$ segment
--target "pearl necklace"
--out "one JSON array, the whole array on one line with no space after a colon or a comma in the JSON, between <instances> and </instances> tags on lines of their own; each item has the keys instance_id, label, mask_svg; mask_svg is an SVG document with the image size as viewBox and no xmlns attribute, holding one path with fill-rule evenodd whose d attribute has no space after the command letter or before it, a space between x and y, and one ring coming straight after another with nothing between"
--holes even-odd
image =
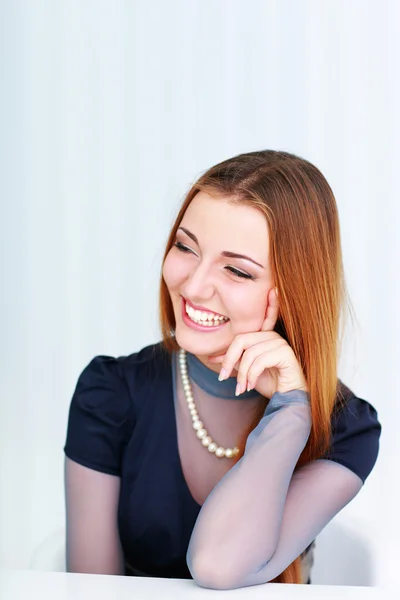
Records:
<instances>
[{"instance_id":1,"label":"pearl necklace","mask_svg":"<svg viewBox=\"0 0 400 600\"><path fill-rule=\"evenodd\" d=\"M183 389L188 406L188 408L192 418L192 426L196 433L197 437L202 444L209 452L214 454L219 458L234 458L239 454L239 450L237 447L225 449L214 442L204 427L203 423L200 419L194 399L187 368L186 351L183 349L179 349L179 366Z\"/></svg>"}]
</instances>

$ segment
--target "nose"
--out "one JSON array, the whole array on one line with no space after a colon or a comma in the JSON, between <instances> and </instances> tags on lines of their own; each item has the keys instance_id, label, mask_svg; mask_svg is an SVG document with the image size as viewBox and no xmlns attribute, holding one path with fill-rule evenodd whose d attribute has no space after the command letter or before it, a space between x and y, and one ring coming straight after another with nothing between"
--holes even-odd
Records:
<instances>
[{"instance_id":1,"label":"nose","mask_svg":"<svg viewBox=\"0 0 400 600\"><path fill-rule=\"evenodd\" d=\"M190 272L183 286L182 291L183 295L194 303L196 304L200 304L204 303L204 300L209 300L214 295L215 289L210 270L205 263L199 265Z\"/></svg>"}]
</instances>

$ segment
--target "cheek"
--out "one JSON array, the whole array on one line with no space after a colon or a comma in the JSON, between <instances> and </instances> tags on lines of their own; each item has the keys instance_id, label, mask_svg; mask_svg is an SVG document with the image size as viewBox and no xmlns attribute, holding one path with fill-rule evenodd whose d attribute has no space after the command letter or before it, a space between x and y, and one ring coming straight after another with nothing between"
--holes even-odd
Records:
<instances>
[{"instance_id":1,"label":"cheek","mask_svg":"<svg viewBox=\"0 0 400 600\"><path fill-rule=\"evenodd\" d=\"M242 333L249 331L256 331L260 329L265 318L266 310L266 299L268 290L263 288L259 289L249 290L249 285L247 289L243 289L243 293L231 294L230 299L230 315L236 331Z\"/></svg>"},{"instance_id":2,"label":"cheek","mask_svg":"<svg viewBox=\"0 0 400 600\"><path fill-rule=\"evenodd\" d=\"M180 285L180 283L185 276L185 269L184 265L180 259L176 255L171 249L167 255L163 265L162 274L166 284L169 289L173 290Z\"/></svg>"}]
</instances>

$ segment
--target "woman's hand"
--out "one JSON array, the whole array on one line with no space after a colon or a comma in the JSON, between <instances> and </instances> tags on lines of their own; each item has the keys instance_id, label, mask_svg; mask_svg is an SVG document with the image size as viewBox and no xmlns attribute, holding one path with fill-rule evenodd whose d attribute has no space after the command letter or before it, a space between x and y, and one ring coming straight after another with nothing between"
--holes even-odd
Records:
<instances>
[{"instance_id":1,"label":"woman's hand","mask_svg":"<svg viewBox=\"0 0 400 600\"><path fill-rule=\"evenodd\" d=\"M237 383L236 395L255 388L263 396L270 399L276 391L283 392L299 389L307 391L306 382L301 368L292 349L286 341L277 333L273 329L276 323L278 315L278 300L276 291L273 287L269 293L266 317L260 331L237 335L224 355L208 357L209 363L216 363L221 362L220 380L228 378L235 368L237 372Z\"/></svg>"}]
</instances>

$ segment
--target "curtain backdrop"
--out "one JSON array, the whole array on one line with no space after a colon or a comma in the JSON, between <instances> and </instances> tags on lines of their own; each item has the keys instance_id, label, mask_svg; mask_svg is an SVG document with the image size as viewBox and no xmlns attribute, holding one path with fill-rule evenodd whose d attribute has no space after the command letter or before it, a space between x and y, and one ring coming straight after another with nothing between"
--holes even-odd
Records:
<instances>
[{"instance_id":1,"label":"curtain backdrop","mask_svg":"<svg viewBox=\"0 0 400 600\"><path fill-rule=\"evenodd\" d=\"M365 521L386 548L399 537L400 490L396 483L398 473L400 292L399 275L400 44L400 3L395 1L333 0L167 0L126 1L114 0L1 0L0 5L0 101L1 305L0 496L0 566L26 568L35 546L64 523L63 452L69 403L79 373L95 354L126 355L160 339L157 320L157 295L163 246L176 211L190 184L209 166L238 153L268 148L292 151L317 164L332 186L339 206L346 276L359 327L348 332L339 375L357 394L376 405L384 428L379 461L364 490L335 520L339 523ZM385 560L376 578L392 578Z\"/></svg>"}]
</instances>

